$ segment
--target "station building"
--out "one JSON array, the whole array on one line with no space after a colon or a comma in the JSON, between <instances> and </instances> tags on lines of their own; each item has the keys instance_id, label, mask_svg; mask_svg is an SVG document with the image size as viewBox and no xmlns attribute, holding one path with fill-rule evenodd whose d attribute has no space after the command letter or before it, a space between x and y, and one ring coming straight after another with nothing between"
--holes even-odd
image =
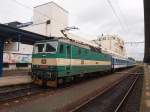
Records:
<instances>
[{"instance_id":1,"label":"station building","mask_svg":"<svg viewBox=\"0 0 150 112\"><path fill-rule=\"evenodd\" d=\"M34 7L33 14L33 20L32 22L24 23L17 22L17 21L9 23L6 23L6 25L13 27L22 29L28 31L43 35L48 37L53 36L58 37L62 37L63 35L61 32L61 30L66 29L64 28L68 27L68 12L64 9L55 3L54 2L51 2L44 4ZM4 48L4 70L8 70L23 69L28 69L31 67L32 57L32 52L33 46L29 45L26 45L19 42L12 42L11 40L7 40L9 41L5 43Z\"/></svg>"},{"instance_id":2,"label":"station building","mask_svg":"<svg viewBox=\"0 0 150 112\"><path fill-rule=\"evenodd\" d=\"M54 2L50 2L45 4L44 4L34 7L33 14L33 21L31 22L26 23L22 23L15 21L16 22L6 23L6 24L12 27L19 28L28 31L32 32L49 37L64 37L64 36L61 32L61 30L63 30L68 27L68 20L69 22L68 15L69 15L68 11L67 11L55 3ZM31 67L32 57L32 52L33 46L29 45L26 45L19 42L13 42L10 40L9 39L7 43L6 41L4 48L5 48L4 53L4 70L24 69L28 69ZM72 33L66 32L69 38L76 39L88 44L92 44L93 46L97 46L101 47L102 50L107 52L121 57L125 57L126 55L124 44L124 41L119 37L115 35L103 35L92 41L88 42L82 39L77 35L75 35Z\"/></svg>"}]
</instances>

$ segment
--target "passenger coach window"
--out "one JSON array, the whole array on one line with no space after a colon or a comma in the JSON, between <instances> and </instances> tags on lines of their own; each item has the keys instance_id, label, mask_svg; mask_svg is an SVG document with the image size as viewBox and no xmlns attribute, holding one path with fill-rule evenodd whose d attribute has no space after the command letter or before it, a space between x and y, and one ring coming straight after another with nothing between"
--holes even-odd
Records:
<instances>
[{"instance_id":1,"label":"passenger coach window","mask_svg":"<svg viewBox=\"0 0 150 112\"><path fill-rule=\"evenodd\" d=\"M60 45L60 51L58 52L63 53L64 51L64 45Z\"/></svg>"}]
</instances>

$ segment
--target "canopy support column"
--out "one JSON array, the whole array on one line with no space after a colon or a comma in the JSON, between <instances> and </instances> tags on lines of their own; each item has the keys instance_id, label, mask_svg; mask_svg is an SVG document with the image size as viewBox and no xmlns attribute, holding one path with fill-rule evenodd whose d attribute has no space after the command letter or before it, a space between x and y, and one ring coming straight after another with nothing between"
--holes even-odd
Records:
<instances>
[{"instance_id":1,"label":"canopy support column","mask_svg":"<svg viewBox=\"0 0 150 112\"><path fill-rule=\"evenodd\" d=\"M1 38L0 40L0 77L2 77L3 71L3 52L4 46L4 42Z\"/></svg>"}]
</instances>

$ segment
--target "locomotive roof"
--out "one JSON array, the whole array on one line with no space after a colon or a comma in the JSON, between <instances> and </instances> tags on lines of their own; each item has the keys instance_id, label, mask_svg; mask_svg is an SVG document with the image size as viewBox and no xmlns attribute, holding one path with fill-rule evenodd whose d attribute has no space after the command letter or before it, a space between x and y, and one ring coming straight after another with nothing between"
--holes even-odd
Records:
<instances>
[{"instance_id":1,"label":"locomotive roof","mask_svg":"<svg viewBox=\"0 0 150 112\"><path fill-rule=\"evenodd\" d=\"M89 49L93 49L91 48L95 49L94 48L98 50L99 49L99 53L101 51L100 48L98 48L95 47L88 44L86 44L82 42L71 39L62 37L56 37L58 38L54 37L51 37L45 40L35 42L38 43L45 42L56 41L70 44L84 48Z\"/></svg>"}]
</instances>

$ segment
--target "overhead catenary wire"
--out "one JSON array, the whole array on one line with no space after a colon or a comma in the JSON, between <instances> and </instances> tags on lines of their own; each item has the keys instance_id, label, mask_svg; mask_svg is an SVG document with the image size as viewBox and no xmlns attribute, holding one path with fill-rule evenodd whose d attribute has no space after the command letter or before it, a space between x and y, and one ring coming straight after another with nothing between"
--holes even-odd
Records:
<instances>
[{"instance_id":1,"label":"overhead catenary wire","mask_svg":"<svg viewBox=\"0 0 150 112\"><path fill-rule=\"evenodd\" d=\"M120 6L119 6L119 4L118 4L118 8L122 17L123 21L128 31L129 31L129 27L128 27L129 26L128 23L126 22L126 18ZM117 2L118 3L118 2Z\"/></svg>"},{"instance_id":2,"label":"overhead catenary wire","mask_svg":"<svg viewBox=\"0 0 150 112\"><path fill-rule=\"evenodd\" d=\"M140 41L138 42L125 42L126 45L135 45L140 44L144 44L146 42Z\"/></svg>"},{"instance_id":3,"label":"overhead catenary wire","mask_svg":"<svg viewBox=\"0 0 150 112\"><path fill-rule=\"evenodd\" d=\"M111 8L113 13L117 19L122 29L126 32L127 32L125 28L123 23L122 22L115 9L110 0L107 0L108 3Z\"/></svg>"},{"instance_id":4,"label":"overhead catenary wire","mask_svg":"<svg viewBox=\"0 0 150 112\"><path fill-rule=\"evenodd\" d=\"M33 12L33 8L28 6L21 3L16 0L10 0L13 1L17 4L29 10L32 10ZM49 19L51 18L47 15L45 14L44 14L41 12L36 10L35 12L36 12L41 15Z\"/></svg>"}]
</instances>

